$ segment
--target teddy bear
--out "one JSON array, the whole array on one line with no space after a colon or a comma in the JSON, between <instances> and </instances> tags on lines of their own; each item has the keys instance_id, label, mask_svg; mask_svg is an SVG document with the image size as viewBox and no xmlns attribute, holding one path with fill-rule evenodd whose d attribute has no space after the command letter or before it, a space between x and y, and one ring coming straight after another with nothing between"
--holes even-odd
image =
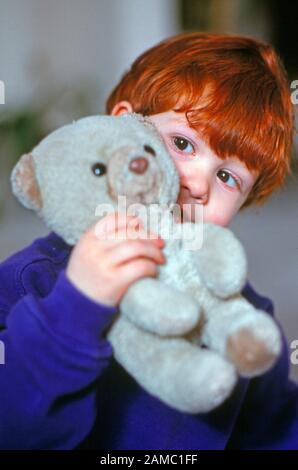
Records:
<instances>
[{"instance_id":1,"label":"teddy bear","mask_svg":"<svg viewBox=\"0 0 298 470\"><path fill-rule=\"evenodd\" d=\"M247 277L247 261L243 247L230 229L201 221L180 223L174 216L174 209L179 191L179 176L166 146L150 118L132 112L118 116L92 116L84 117L53 132L42 140L31 152L22 156L13 169L11 176L12 190L21 203L38 214L50 228L71 245L75 245L83 233L107 213L119 211L119 198L125 198L126 208L134 206L145 227L162 236L166 242L164 250L166 264L159 266L158 276L143 278L131 285L121 300L117 313L106 335L112 346L115 359L147 392L174 409L188 413L206 413L221 405L231 394L239 376L250 378L264 373L274 365L281 351L281 335L273 319L265 312L256 309L240 294ZM152 208L151 217L145 216L144 208Z\"/></svg>"}]
</instances>

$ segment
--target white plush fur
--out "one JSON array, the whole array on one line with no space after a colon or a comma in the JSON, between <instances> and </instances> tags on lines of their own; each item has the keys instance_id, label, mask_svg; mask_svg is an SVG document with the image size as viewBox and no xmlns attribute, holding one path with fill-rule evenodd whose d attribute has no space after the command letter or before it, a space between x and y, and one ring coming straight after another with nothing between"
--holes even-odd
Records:
<instances>
[{"instance_id":1,"label":"white plush fur","mask_svg":"<svg viewBox=\"0 0 298 470\"><path fill-rule=\"evenodd\" d=\"M164 252L168 263L160 266L158 278L143 278L128 289L120 304L120 311L107 335L113 347L116 360L150 393L177 410L190 413L208 412L221 404L231 393L238 375L253 377L266 371L275 363L281 348L280 333L273 320L264 312L257 310L240 295L247 273L246 258L242 246L230 230L207 223L203 228L203 247L197 250L189 250L183 237L183 229L195 239L202 227L195 223L177 224L161 205L155 209L159 217L159 223L150 229L163 235L168 234L169 225L173 234L166 242ZM86 229L96 222L95 209L98 204L109 203L116 207L116 195L125 195L129 203L140 202L150 206L154 203L167 204L175 202L179 191L179 176L161 138L149 120L139 115L129 114L120 117L102 116L87 117L55 131L30 152L34 170L28 168L28 156L22 157L12 172L12 185L14 193L25 206L37 211L49 226L71 244L75 244ZM130 173L128 163L137 156L144 156L149 164L145 175ZM104 176L96 177L90 170L95 162L105 163L108 171ZM153 155L143 145L151 146L157 154ZM41 200L38 205L34 199L39 190Z\"/></svg>"}]
</instances>

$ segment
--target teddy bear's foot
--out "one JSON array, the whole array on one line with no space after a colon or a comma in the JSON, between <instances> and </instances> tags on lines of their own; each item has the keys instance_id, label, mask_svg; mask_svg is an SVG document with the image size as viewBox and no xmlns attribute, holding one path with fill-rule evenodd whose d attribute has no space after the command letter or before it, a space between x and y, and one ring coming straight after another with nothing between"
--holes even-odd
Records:
<instances>
[{"instance_id":1,"label":"teddy bear's foot","mask_svg":"<svg viewBox=\"0 0 298 470\"><path fill-rule=\"evenodd\" d=\"M227 342L227 357L232 361L240 375L244 377L253 377L261 374L270 369L275 363L281 349L280 340L277 334L277 331L273 331L272 327L265 324L267 322L260 322L259 329L255 331L248 327L243 327L238 330L229 336Z\"/></svg>"},{"instance_id":2,"label":"teddy bear's foot","mask_svg":"<svg viewBox=\"0 0 298 470\"><path fill-rule=\"evenodd\" d=\"M237 380L237 375L234 366L215 352L200 348L181 338L161 338L155 335L142 331L124 317L120 317L109 332L108 338L113 347L115 358L124 368L146 391L171 407L182 412L195 414L208 412L221 405L231 393Z\"/></svg>"},{"instance_id":3,"label":"teddy bear's foot","mask_svg":"<svg viewBox=\"0 0 298 470\"><path fill-rule=\"evenodd\" d=\"M226 357L233 363L241 376L250 378L262 374L268 370L273 366L280 354L281 350L281 336L278 327L270 316L264 312L256 309L248 302L240 297L223 303L221 303L213 308L209 315L203 334L203 343L213 350Z\"/></svg>"},{"instance_id":4,"label":"teddy bear's foot","mask_svg":"<svg viewBox=\"0 0 298 470\"><path fill-rule=\"evenodd\" d=\"M120 305L121 311L128 319L141 328L146 331L158 334L162 336L173 336L182 335L192 330L199 321L201 314L201 310L199 304L190 296L184 293L174 289L155 278L143 278L132 285L128 290L122 300Z\"/></svg>"}]
</instances>

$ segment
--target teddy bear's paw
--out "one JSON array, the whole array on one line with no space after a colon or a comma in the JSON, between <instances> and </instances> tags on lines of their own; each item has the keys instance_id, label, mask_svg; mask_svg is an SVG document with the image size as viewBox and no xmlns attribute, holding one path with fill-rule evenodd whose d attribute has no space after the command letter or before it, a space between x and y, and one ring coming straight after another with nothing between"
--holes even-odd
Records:
<instances>
[{"instance_id":1,"label":"teddy bear's paw","mask_svg":"<svg viewBox=\"0 0 298 470\"><path fill-rule=\"evenodd\" d=\"M234 366L218 354L212 351L198 349L197 353L200 357L198 362L199 366L196 370L193 366L193 372L189 378L192 383L192 387L187 387L187 378L185 378L184 385L184 390L188 390L187 396L188 404L188 410L186 406L183 411L194 413L206 413L211 411L221 405L231 394L235 386L237 379L237 374Z\"/></svg>"},{"instance_id":2,"label":"teddy bear's paw","mask_svg":"<svg viewBox=\"0 0 298 470\"><path fill-rule=\"evenodd\" d=\"M207 407L206 405L206 412L210 411L216 408L222 404L231 394L235 386L237 379L237 374L234 366L230 364L226 360L215 353L209 351L209 372L206 381L208 389L207 392L209 397L208 400L209 402ZM214 354L214 359L211 359L210 354Z\"/></svg>"},{"instance_id":3,"label":"teddy bear's paw","mask_svg":"<svg viewBox=\"0 0 298 470\"><path fill-rule=\"evenodd\" d=\"M203 248L193 255L198 257L198 265L201 278L205 286L216 296L222 299L225 299L240 292L245 283L247 272L247 264L246 255L243 246L230 229L212 224L205 224L204 229L204 241L202 247Z\"/></svg>"},{"instance_id":4,"label":"teddy bear's paw","mask_svg":"<svg viewBox=\"0 0 298 470\"><path fill-rule=\"evenodd\" d=\"M232 361L241 376L246 377L253 377L262 374L271 368L275 363L281 351L281 336L277 327L270 318L266 318L262 313L262 317L258 320L257 318L253 328L249 325L243 326L227 337L227 343L226 350L228 358Z\"/></svg>"}]
</instances>

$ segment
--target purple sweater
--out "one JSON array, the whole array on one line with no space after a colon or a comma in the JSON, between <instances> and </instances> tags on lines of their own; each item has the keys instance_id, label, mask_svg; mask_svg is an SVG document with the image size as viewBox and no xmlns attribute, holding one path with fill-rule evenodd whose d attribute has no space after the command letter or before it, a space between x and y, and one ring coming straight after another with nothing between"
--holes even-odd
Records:
<instances>
[{"instance_id":1,"label":"purple sweater","mask_svg":"<svg viewBox=\"0 0 298 470\"><path fill-rule=\"evenodd\" d=\"M35 240L32 245L13 255L0 265L0 339L5 349L5 364L0 364L0 449L92 449L113 450L140 449L144 450L259 449L298 449L298 387L288 379L288 350L285 338L283 353L276 366L263 376L252 380L240 379L232 395L222 406L207 414L190 415L172 409L142 389L113 358L112 347L105 337L105 332L117 313L117 309L94 302L81 293L66 277L65 268L72 248L53 232L46 237ZM273 306L270 300L257 294L248 282L242 292L249 302L273 315Z\"/></svg>"}]
</instances>

